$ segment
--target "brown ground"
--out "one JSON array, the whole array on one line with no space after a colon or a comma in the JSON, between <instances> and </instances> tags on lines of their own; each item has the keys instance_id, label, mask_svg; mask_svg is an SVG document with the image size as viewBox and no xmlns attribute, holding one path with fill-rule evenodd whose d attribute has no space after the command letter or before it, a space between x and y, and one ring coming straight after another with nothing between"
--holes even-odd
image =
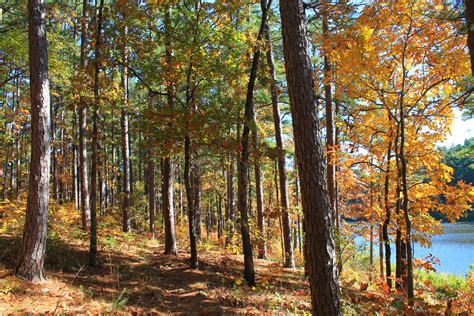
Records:
<instances>
[{"instance_id":1,"label":"brown ground","mask_svg":"<svg viewBox=\"0 0 474 316\"><path fill-rule=\"evenodd\" d=\"M186 253L180 253L177 257L164 255L162 246L157 242L148 240L140 243L135 240L121 241L111 249L105 246L101 253L100 266L93 268L87 266L87 249L85 241L67 243L58 238L54 239L49 243L46 267L47 281L43 284L34 285L17 279L12 276L14 259L19 247L20 240L7 235L0 235L0 314L18 312L49 313L53 312L62 313L132 312L200 314L242 313L255 313L267 311L282 312L309 312L310 307L307 287L301 272L284 269L278 264L263 260L256 260L258 281L259 285L253 289L245 285L241 278L243 265L242 256L223 251L201 249L200 258L201 270L191 270L188 266Z\"/></svg>"}]
</instances>

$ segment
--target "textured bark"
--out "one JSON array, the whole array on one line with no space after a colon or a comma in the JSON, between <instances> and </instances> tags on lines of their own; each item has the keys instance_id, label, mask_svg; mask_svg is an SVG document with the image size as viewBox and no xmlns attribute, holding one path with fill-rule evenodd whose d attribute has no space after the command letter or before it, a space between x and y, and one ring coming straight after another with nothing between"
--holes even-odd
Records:
<instances>
[{"instance_id":1,"label":"textured bark","mask_svg":"<svg viewBox=\"0 0 474 316\"><path fill-rule=\"evenodd\" d=\"M174 210L173 195L174 191L173 188L174 170L170 157L163 158L163 169L162 174L163 180L163 197L162 195L163 203L163 212L165 231L165 254L177 255L178 251L177 252L176 238L175 225Z\"/></svg>"},{"instance_id":2,"label":"textured bark","mask_svg":"<svg viewBox=\"0 0 474 316\"><path fill-rule=\"evenodd\" d=\"M177 255L176 236L175 229L174 206L174 201L173 196L174 192L173 185L173 163L169 154L163 158L162 171L162 189L163 211L163 216L165 231L165 254ZM167 70L170 75L171 73L173 51L171 45L171 36L172 32L171 27L171 7L168 7L165 13L164 19L165 33L165 55L167 63L169 66ZM174 108L175 96L175 87L172 81L167 86L167 106L170 111ZM170 147L173 147L172 139L168 139L167 142ZM172 124L170 124L168 129L172 130Z\"/></svg>"},{"instance_id":3,"label":"textured bark","mask_svg":"<svg viewBox=\"0 0 474 316\"><path fill-rule=\"evenodd\" d=\"M94 74L94 103L93 124L92 147L91 179L91 193L90 197L91 209L90 243L89 254L89 266L96 266L97 252L97 173L97 168L99 161L98 145L99 141L99 132L98 128L99 120L99 108L100 104L99 85L99 79L101 58L102 32L102 13L104 4L104 0L100 0L97 18L97 30L95 48L95 58L94 65L95 69Z\"/></svg>"},{"instance_id":4,"label":"textured bark","mask_svg":"<svg viewBox=\"0 0 474 316\"><path fill-rule=\"evenodd\" d=\"M51 126L50 115L50 99L48 75L48 58L45 25L45 15L44 0L28 0L28 27L30 83L31 113L31 155L29 185L27 203L26 216L22 242L16 269L16 276L34 282L40 282L44 280L44 275L43 271L45 256L47 237L48 207L49 203L50 157L51 146L50 131Z\"/></svg>"},{"instance_id":5,"label":"textured bark","mask_svg":"<svg viewBox=\"0 0 474 316\"><path fill-rule=\"evenodd\" d=\"M123 94L123 107L121 112L122 144L123 174L123 195L124 193L122 209L122 232L129 232L131 226L129 213L131 190L131 175L130 152L130 145L128 111L128 102L129 98L128 89L128 73L126 64L127 62L127 47L125 44L122 48L122 58L124 62L122 66L121 82ZM125 28L124 32L125 38L127 35L127 29Z\"/></svg>"},{"instance_id":6,"label":"textured bark","mask_svg":"<svg viewBox=\"0 0 474 316\"><path fill-rule=\"evenodd\" d=\"M301 184L302 201L304 216L305 250L308 263L313 311L316 315L340 315L338 276L335 260L335 248L332 232L333 220L330 199L325 177L324 162L316 103L316 98L310 60L307 50L306 27L303 3L299 0L280 0L280 7L282 24L285 67L290 100L297 161Z\"/></svg>"},{"instance_id":7,"label":"textured bark","mask_svg":"<svg viewBox=\"0 0 474 316\"><path fill-rule=\"evenodd\" d=\"M90 206L89 185L88 181L89 177L88 173L87 158L86 130L87 126L87 109L84 98L80 97L79 120L79 164L80 168L79 172L81 192L81 209L82 225L84 230L90 230ZM86 71L86 47L87 25L86 20L87 4L87 0L83 0L83 9L81 23L81 44L80 63L81 71L84 75Z\"/></svg>"},{"instance_id":8,"label":"textured bark","mask_svg":"<svg viewBox=\"0 0 474 316\"><path fill-rule=\"evenodd\" d=\"M277 83L275 77L275 70L273 58L273 50L268 23L265 23L265 39L269 48L266 53L266 57L269 70L273 118L274 124L276 142L278 153L278 164L279 184L281 195L281 211L283 230L283 238L285 261L285 267L294 267L294 262L293 249L291 243L290 221L288 209L288 204L287 181L285 163L285 153L283 145L281 126L281 119L279 107L278 90Z\"/></svg>"},{"instance_id":9,"label":"textured bark","mask_svg":"<svg viewBox=\"0 0 474 316\"><path fill-rule=\"evenodd\" d=\"M472 76L474 77L474 1L470 0L466 0L464 1L465 5L465 14L467 26L467 35L468 33L467 39L468 47L470 56Z\"/></svg>"}]
</instances>

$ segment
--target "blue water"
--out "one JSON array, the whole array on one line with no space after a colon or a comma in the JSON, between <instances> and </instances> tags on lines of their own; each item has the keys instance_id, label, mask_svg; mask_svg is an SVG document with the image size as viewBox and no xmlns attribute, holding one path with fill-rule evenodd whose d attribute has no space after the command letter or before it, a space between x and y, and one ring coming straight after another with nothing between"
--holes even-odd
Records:
<instances>
[{"instance_id":1,"label":"blue water","mask_svg":"<svg viewBox=\"0 0 474 316\"><path fill-rule=\"evenodd\" d=\"M464 222L462 223L451 223L443 224L443 234L435 236L431 239L432 244L430 248L422 247L416 243L414 245L414 257L419 259L431 254L440 260L439 264L435 265L437 271L455 274L466 275L469 270L471 265L474 265L474 222ZM394 263L395 252L394 245L392 245L392 260ZM359 243L363 238L356 238L356 242ZM378 249L375 249L375 253L378 253Z\"/></svg>"}]
</instances>

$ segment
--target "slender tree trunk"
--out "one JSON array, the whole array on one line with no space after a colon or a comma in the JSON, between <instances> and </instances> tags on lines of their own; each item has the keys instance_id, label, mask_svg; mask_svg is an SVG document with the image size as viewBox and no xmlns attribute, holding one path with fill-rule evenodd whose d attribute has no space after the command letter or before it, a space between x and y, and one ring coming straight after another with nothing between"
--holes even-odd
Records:
<instances>
[{"instance_id":1,"label":"slender tree trunk","mask_svg":"<svg viewBox=\"0 0 474 316\"><path fill-rule=\"evenodd\" d=\"M407 166L407 161L405 157L405 124L404 101L404 84L405 80L403 80L402 86L402 92L400 98L400 143L399 152L401 168L402 191L403 195L402 206L404 214L405 224L405 238L404 243L406 244L407 266L407 292L410 306L413 306L414 302L414 290L413 267L411 235L411 221L409 211L409 206ZM403 79L406 77L406 71L404 63L405 58L405 54L403 54Z\"/></svg>"},{"instance_id":2,"label":"slender tree trunk","mask_svg":"<svg viewBox=\"0 0 474 316\"><path fill-rule=\"evenodd\" d=\"M218 193L217 202L218 203L217 207L218 215L217 213L218 218L217 227L218 235L219 243L221 239L223 234L223 223L222 204L222 197L220 193Z\"/></svg>"},{"instance_id":3,"label":"slender tree trunk","mask_svg":"<svg viewBox=\"0 0 474 316\"><path fill-rule=\"evenodd\" d=\"M190 243L190 250L191 254L190 259L190 267L196 270L199 266L196 241L197 239L197 232L196 213L198 212L199 205L197 205L196 195L198 189L195 183L194 184L196 169L194 158L195 151L194 151L191 137L190 122L197 112L197 107L194 94L195 90L191 86L193 83L193 54L189 63L186 76L186 88L187 124L187 132L185 136L185 154L184 177L186 192L188 212L188 220ZM193 40L193 46L196 45L199 20L200 16L200 2L196 0L195 5L196 20L194 25ZM200 234L200 225L199 227L199 236Z\"/></svg>"},{"instance_id":4,"label":"slender tree trunk","mask_svg":"<svg viewBox=\"0 0 474 316\"><path fill-rule=\"evenodd\" d=\"M94 103L93 124L92 147L91 179L91 196L90 200L91 206L90 246L89 259L89 266L95 266L97 258L97 178L97 166L99 162L99 155L98 151L99 141L99 130L98 132L100 99L99 90L99 81L101 57L102 34L102 13L104 4L104 0L100 0L97 18L97 30L95 48L95 60L94 64L95 68L94 81Z\"/></svg>"},{"instance_id":5,"label":"slender tree trunk","mask_svg":"<svg viewBox=\"0 0 474 316\"><path fill-rule=\"evenodd\" d=\"M255 285L255 274L253 258L253 252L250 235L248 216L249 215L247 190L249 186L247 174L248 173L249 153L249 136L255 115L254 104L254 90L261 53L260 48L256 46L254 52L247 89L247 94L245 108L244 126L241 141L241 146L242 150L239 162L238 187L238 207L241 217L241 231L244 256L244 278L250 286ZM265 0L261 0L262 14L262 20L257 38L257 42L262 39L265 24L267 20L267 14L268 8Z\"/></svg>"},{"instance_id":6,"label":"slender tree trunk","mask_svg":"<svg viewBox=\"0 0 474 316\"><path fill-rule=\"evenodd\" d=\"M87 107L84 98L80 97L79 122L79 152L80 172L81 188L81 204L82 226L84 230L90 230L90 215L89 185L88 180L89 178L87 162L87 148L86 139L87 117ZM82 74L86 74L86 49L87 27L86 16L88 0L83 0L82 16L81 23L81 42L80 65Z\"/></svg>"},{"instance_id":7,"label":"slender tree trunk","mask_svg":"<svg viewBox=\"0 0 474 316\"><path fill-rule=\"evenodd\" d=\"M184 177L186 192L188 215L190 243L190 249L191 253L190 264L193 269L198 268L198 262L196 240L195 214L194 201L192 184L191 175L191 143L190 136L186 134L185 139L185 156L184 173Z\"/></svg>"},{"instance_id":8,"label":"slender tree trunk","mask_svg":"<svg viewBox=\"0 0 474 316\"><path fill-rule=\"evenodd\" d=\"M150 155L148 158L146 175L147 189L148 187L147 194L148 199L149 221L149 231L152 235L153 240L155 237L156 239L155 230L155 183L154 179L155 165L151 150L150 151Z\"/></svg>"},{"instance_id":9,"label":"slender tree trunk","mask_svg":"<svg viewBox=\"0 0 474 316\"><path fill-rule=\"evenodd\" d=\"M229 153L228 156L227 168L226 177L226 221L227 233L225 245L231 244L233 236L235 227L234 226L234 221L235 217L234 212L234 184L233 186L234 178L234 161L233 157L231 153Z\"/></svg>"},{"instance_id":10,"label":"slender tree trunk","mask_svg":"<svg viewBox=\"0 0 474 316\"><path fill-rule=\"evenodd\" d=\"M340 315L338 275L335 259L335 249L332 229L333 225L331 203L325 177L324 161L321 141L319 137L319 122L317 112L315 91L310 60L307 50L306 28L304 8L301 0L280 0L280 8L282 24L285 65L291 108L297 160L300 177L304 217L305 250L309 266L309 274L313 311L317 315Z\"/></svg>"},{"instance_id":11,"label":"slender tree trunk","mask_svg":"<svg viewBox=\"0 0 474 316\"><path fill-rule=\"evenodd\" d=\"M268 22L265 25L265 39L269 48L266 53L266 57L269 70L272 106L276 142L278 153L278 165L279 183L281 195L281 216L282 216L284 248L283 248L285 260L285 267L294 267L294 262L293 249L291 245L291 240L290 221L288 209L288 199L285 160L285 153L283 145L281 126L281 119L279 107L278 88L275 76L275 70L273 58L273 49L271 40Z\"/></svg>"},{"instance_id":12,"label":"slender tree trunk","mask_svg":"<svg viewBox=\"0 0 474 316\"><path fill-rule=\"evenodd\" d=\"M194 200L193 205L194 209L195 221L196 237L197 241L202 241L202 219L201 196L201 183L199 163L195 157L193 163L193 167L191 171L192 182L193 200Z\"/></svg>"},{"instance_id":13,"label":"slender tree trunk","mask_svg":"<svg viewBox=\"0 0 474 316\"><path fill-rule=\"evenodd\" d=\"M149 148L147 152L147 159L146 176L147 196L148 200L149 222L149 230L154 240L156 237L155 225L156 209L156 201L155 188L155 167L154 152L153 148L151 144L151 137L149 134L147 138ZM153 111L152 102L153 104L152 96L153 95L149 94L148 99L148 115L152 115Z\"/></svg>"},{"instance_id":14,"label":"slender tree trunk","mask_svg":"<svg viewBox=\"0 0 474 316\"><path fill-rule=\"evenodd\" d=\"M121 113L122 141L123 176L123 194L124 192L122 211L122 231L127 233L130 229L131 223L129 211L130 207L131 185L131 174L129 132L128 107L129 94L128 87L128 71L126 65L128 61L127 45L125 44L122 49L122 57L123 61L121 78L121 82L123 94L123 107ZM127 37L127 27L124 31L124 36Z\"/></svg>"},{"instance_id":15,"label":"slender tree trunk","mask_svg":"<svg viewBox=\"0 0 474 316\"><path fill-rule=\"evenodd\" d=\"M335 175L334 152L335 148L334 125L334 116L331 80L332 65L329 59L329 51L323 51L324 67L324 79L325 83L324 85L325 99L326 121L326 136L327 158L327 172L328 188L331 204L334 209L335 203ZM323 39L326 40L329 35L327 4L323 0L321 9L322 17L322 23Z\"/></svg>"},{"instance_id":16,"label":"slender tree trunk","mask_svg":"<svg viewBox=\"0 0 474 316\"><path fill-rule=\"evenodd\" d=\"M383 281L384 275L384 259L383 244L383 240L382 225L379 224L378 226L379 238L379 265L380 277Z\"/></svg>"},{"instance_id":17,"label":"slender tree trunk","mask_svg":"<svg viewBox=\"0 0 474 316\"><path fill-rule=\"evenodd\" d=\"M391 163L391 156L392 144L391 133L389 133L389 138L390 136L387 152L387 166L385 171L384 194L385 219L382 228L382 235L385 248L385 258L386 280L387 284L390 288L392 287L391 268L391 254L390 241L388 232L388 228L390 224L391 216L391 208L389 202L390 179Z\"/></svg>"},{"instance_id":18,"label":"slender tree trunk","mask_svg":"<svg viewBox=\"0 0 474 316\"><path fill-rule=\"evenodd\" d=\"M53 191L53 198L55 202L58 202L58 173L57 166L56 149L57 145L56 134L56 108L54 105L50 107L51 113L51 163L53 179L53 183L52 187ZM13 168L11 174L11 179L13 179Z\"/></svg>"},{"instance_id":19,"label":"slender tree trunk","mask_svg":"<svg viewBox=\"0 0 474 316\"><path fill-rule=\"evenodd\" d=\"M25 223L21 247L16 268L16 276L34 282L41 282L45 279L43 270L44 265L47 237L48 209L49 202L50 158L51 142L50 99L48 75L48 58L45 25L45 13L44 0L28 0L28 29L30 84L31 112L31 158L29 184Z\"/></svg>"},{"instance_id":20,"label":"slender tree trunk","mask_svg":"<svg viewBox=\"0 0 474 316\"><path fill-rule=\"evenodd\" d=\"M77 149L77 114L76 109L74 109L73 118L73 134L72 136L73 140L72 151L72 167L71 171L72 179L72 199L74 203L75 208L78 209L80 204L79 201L79 188L78 169L77 158L78 154Z\"/></svg>"}]
</instances>

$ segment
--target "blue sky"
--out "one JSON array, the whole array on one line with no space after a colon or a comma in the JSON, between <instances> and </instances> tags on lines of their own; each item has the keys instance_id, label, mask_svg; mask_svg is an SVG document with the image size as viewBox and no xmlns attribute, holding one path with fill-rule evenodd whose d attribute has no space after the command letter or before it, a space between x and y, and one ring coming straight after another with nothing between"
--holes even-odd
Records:
<instances>
[{"instance_id":1,"label":"blue sky","mask_svg":"<svg viewBox=\"0 0 474 316\"><path fill-rule=\"evenodd\" d=\"M451 135L447 137L444 143L443 141L443 146L447 146L447 147L459 144L463 144L465 139L474 137L474 119L462 120L461 116L461 112L459 110L455 110L456 117L453 124L451 131Z\"/></svg>"}]
</instances>

